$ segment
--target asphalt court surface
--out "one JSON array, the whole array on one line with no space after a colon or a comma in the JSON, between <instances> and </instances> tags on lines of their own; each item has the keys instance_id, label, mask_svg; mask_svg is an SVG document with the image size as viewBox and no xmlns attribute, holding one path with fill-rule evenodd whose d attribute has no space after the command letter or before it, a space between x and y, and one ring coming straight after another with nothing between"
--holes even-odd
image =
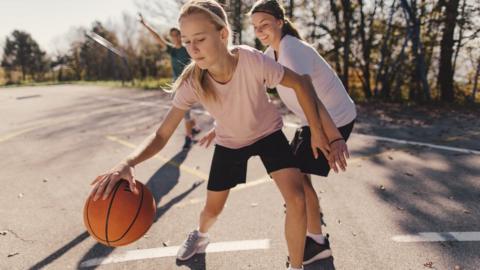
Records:
<instances>
[{"instance_id":1,"label":"asphalt court surface","mask_svg":"<svg viewBox=\"0 0 480 270\"><path fill-rule=\"evenodd\" d=\"M206 149L196 146L183 152L183 123L177 130L163 151L136 168L137 177L153 191L158 207L155 223L144 238L126 247L111 249L96 243L85 231L82 218L82 207L89 190L89 182L98 174L111 167L138 145L156 128L168 109L172 97L159 91L127 90L67 85L61 86L8 89L0 91L0 150L3 155L0 196L0 269L283 269L287 253L283 233L284 216L282 199L274 183L266 174L258 158L249 160L247 183L232 190L223 213L210 232L212 244L207 251L184 263L176 262L174 254L188 232L196 228L199 214L204 202L207 178L213 147ZM393 134L353 134L348 143L351 154L347 171L324 178L314 177L314 184L320 198L326 224L324 231L330 234L334 258L310 265L304 269L452 269L457 266L463 269L478 269L480 265L480 219L480 156L475 148L435 144L427 137L419 137L416 141ZM202 130L207 131L212 125L212 119L199 107L195 107L194 116ZM286 114L284 131L291 139L298 120ZM358 122L358 130L367 123Z\"/></svg>"}]
</instances>

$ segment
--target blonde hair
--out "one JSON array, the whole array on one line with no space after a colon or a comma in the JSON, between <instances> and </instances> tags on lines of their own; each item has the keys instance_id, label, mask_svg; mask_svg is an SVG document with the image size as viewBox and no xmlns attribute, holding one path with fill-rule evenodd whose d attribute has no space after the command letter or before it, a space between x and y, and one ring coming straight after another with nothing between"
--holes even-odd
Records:
<instances>
[{"instance_id":1,"label":"blonde hair","mask_svg":"<svg viewBox=\"0 0 480 270\"><path fill-rule=\"evenodd\" d=\"M179 17L179 21L186 16L199 13L207 15L211 23L213 23L219 31L225 27L230 35L231 32L226 13L222 7L216 1L210 0L190 0L182 6ZM189 79L191 79L194 88L200 96L209 99L216 100L217 97L212 86L209 82L206 77L207 70L202 69L196 65L194 61L191 61L185 68L177 80L173 83L171 92L173 92Z\"/></svg>"}]
</instances>

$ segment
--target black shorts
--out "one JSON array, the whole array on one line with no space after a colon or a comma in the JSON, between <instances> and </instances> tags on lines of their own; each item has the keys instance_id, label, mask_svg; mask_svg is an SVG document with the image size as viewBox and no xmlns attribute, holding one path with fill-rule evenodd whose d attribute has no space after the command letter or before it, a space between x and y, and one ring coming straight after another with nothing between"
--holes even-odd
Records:
<instances>
[{"instance_id":1,"label":"black shorts","mask_svg":"<svg viewBox=\"0 0 480 270\"><path fill-rule=\"evenodd\" d=\"M321 151L318 159L314 159L313 153L311 149L311 134L309 126L303 126L305 127L298 128L292 141L290 145L296 159L298 165L302 173L309 174L313 174L321 176L328 176L330 169L329 163ZM355 121L353 121L348 124L344 126L337 128L345 140L347 141L352 131Z\"/></svg>"},{"instance_id":2,"label":"black shorts","mask_svg":"<svg viewBox=\"0 0 480 270\"><path fill-rule=\"evenodd\" d=\"M211 165L207 189L211 191L222 191L230 189L239 184L246 182L247 162L250 157L259 155L266 169L269 174L275 171L286 168L298 168L287 139L282 131L279 130L263 138L252 144L238 149L233 149L218 145L215 145L214 153Z\"/></svg>"}]
</instances>

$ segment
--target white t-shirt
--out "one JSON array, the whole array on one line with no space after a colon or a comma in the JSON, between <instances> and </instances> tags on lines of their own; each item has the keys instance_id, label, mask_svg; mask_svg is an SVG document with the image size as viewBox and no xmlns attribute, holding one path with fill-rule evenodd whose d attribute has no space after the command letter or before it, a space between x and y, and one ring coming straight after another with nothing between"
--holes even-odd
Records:
<instances>
[{"instance_id":1,"label":"white t-shirt","mask_svg":"<svg viewBox=\"0 0 480 270\"><path fill-rule=\"evenodd\" d=\"M207 100L196 91L191 80L187 79L176 91L172 106L185 110L190 109L195 102L200 102L215 120L216 124L215 128L216 132L215 140L217 144L230 148L236 149L250 145L282 128L283 124L281 116L276 108L270 101L266 92L266 87L276 87L282 80L284 73L284 67L259 51L246 45L242 45L234 47L238 54L238 62L233 75L229 82L222 84L216 82L210 78L217 96L218 101Z\"/></svg>"},{"instance_id":2,"label":"white t-shirt","mask_svg":"<svg viewBox=\"0 0 480 270\"><path fill-rule=\"evenodd\" d=\"M314 87L318 97L325 106L337 128L348 124L356 118L356 113L355 104L349 96L342 83L334 71L330 66L318 53L311 45L291 35L285 35L280 42L280 50L279 57L277 61L284 66L302 75L308 74L311 78ZM298 101L293 89L278 85L276 88L280 97L286 106L302 120L302 126L308 125L305 115ZM275 57L273 48L268 47L264 54L274 59Z\"/></svg>"}]
</instances>

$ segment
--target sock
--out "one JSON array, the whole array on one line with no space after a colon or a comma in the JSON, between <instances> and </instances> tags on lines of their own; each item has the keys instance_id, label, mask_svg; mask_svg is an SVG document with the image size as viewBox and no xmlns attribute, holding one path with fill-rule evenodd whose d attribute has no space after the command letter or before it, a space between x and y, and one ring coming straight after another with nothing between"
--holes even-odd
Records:
<instances>
[{"instance_id":1,"label":"sock","mask_svg":"<svg viewBox=\"0 0 480 270\"><path fill-rule=\"evenodd\" d=\"M208 233L207 232L203 233L199 231L201 230L198 228L197 228L198 234L200 237L208 237Z\"/></svg>"},{"instance_id":2,"label":"sock","mask_svg":"<svg viewBox=\"0 0 480 270\"><path fill-rule=\"evenodd\" d=\"M302 270L305 268L301 267L302 268L297 268L289 267L288 270Z\"/></svg>"},{"instance_id":3,"label":"sock","mask_svg":"<svg viewBox=\"0 0 480 270\"><path fill-rule=\"evenodd\" d=\"M322 235L324 234L313 234L307 231L307 236L312 238L313 239L318 243L320 244L324 244L325 242L325 236Z\"/></svg>"}]
</instances>

